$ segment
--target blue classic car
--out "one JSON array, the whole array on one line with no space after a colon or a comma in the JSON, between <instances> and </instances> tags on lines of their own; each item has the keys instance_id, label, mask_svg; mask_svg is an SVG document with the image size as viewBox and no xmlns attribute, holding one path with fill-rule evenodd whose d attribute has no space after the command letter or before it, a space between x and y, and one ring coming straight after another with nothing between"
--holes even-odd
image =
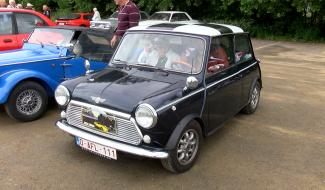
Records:
<instances>
[{"instance_id":1,"label":"blue classic car","mask_svg":"<svg viewBox=\"0 0 325 190\"><path fill-rule=\"evenodd\" d=\"M98 30L72 27L46 27L44 28L36 28L25 43L22 49L18 50L4 52L0 54L0 104L4 105L5 110L10 117L20 121L31 121L39 118L46 110L49 97L54 97L54 91L59 84L65 80L77 77L85 74L86 71L85 62L89 70L99 70L105 68L111 57L113 51L107 40L112 36L112 32ZM87 50L92 49L91 53Z\"/></svg>"}]
</instances>

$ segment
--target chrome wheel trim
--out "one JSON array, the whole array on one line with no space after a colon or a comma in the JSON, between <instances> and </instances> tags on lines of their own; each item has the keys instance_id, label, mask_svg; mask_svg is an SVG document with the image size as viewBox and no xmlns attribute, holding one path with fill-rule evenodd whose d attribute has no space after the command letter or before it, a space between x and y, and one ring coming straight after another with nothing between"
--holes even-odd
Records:
<instances>
[{"instance_id":1,"label":"chrome wheel trim","mask_svg":"<svg viewBox=\"0 0 325 190\"><path fill-rule=\"evenodd\" d=\"M184 132L179 141L177 148L177 156L178 162L182 165L187 165L192 162L196 155L198 151L199 143L199 135L196 130L192 129L190 129L185 132Z\"/></svg>"},{"instance_id":2,"label":"chrome wheel trim","mask_svg":"<svg viewBox=\"0 0 325 190\"><path fill-rule=\"evenodd\" d=\"M254 110L256 108L259 101L259 91L258 86L255 86L255 87L252 93L251 100L251 105Z\"/></svg>"},{"instance_id":3,"label":"chrome wheel trim","mask_svg":"<svg viewBox=\"0 0 325 190\"><path fill-rule=\"evenodd\" d=\"M41 108L42 104L42 100L41 96L38 91L31 89L29 89L24 91L19 94L16 101L16 105L17 111L25 115L32 115L38 112Z\"/></svg>"}]
</instances>

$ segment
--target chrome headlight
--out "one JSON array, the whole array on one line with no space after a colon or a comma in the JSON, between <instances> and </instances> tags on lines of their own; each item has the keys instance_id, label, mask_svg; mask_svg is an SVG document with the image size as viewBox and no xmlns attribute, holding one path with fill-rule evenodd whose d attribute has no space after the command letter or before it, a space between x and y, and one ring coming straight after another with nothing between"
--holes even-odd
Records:
<instances>
[{"instance_id":1,"label":"chrome headlight","mask_svg":"<svg viewBox=\"0 0 325 190\"><path fill-rule=\"evenodd\" d=\"M65 86L61 85L59 85L55 91L55 98L57 102L60 106L65 106L69 103L70 99L70 94L68 90Z\"/></svg>"},{"instance_id":2,"label":"chrome headlight","mask_svg":"<svg viewBox=\"0 0 325 190\"><path fill-rule=\"evenodd\" d=\"M155 126L157 122L157 114L155 110L151 105L147 104L140 104L137 109L135 113L135 118L137 123L142 127L147 129L151 128Z\"/></svg>"}]
</instances>

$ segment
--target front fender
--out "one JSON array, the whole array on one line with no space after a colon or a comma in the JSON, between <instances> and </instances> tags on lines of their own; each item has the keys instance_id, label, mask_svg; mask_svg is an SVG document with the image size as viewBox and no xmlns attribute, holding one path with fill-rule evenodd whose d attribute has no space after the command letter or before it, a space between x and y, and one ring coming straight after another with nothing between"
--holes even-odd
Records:
<instances>
[{"instance_id":1,"label":"front fender","mask_svg":"<svg viewBox=\"0 0 325 190\"><path fill-rule=\"evenodd\" d=\"M12 90L21 82L28 79L40 81L42 83L41 85L45 87L48 92L48 93L52 94L59 83L46 75L42 73L36 71L28 70L23 70L25 69L21 70L10 71L1 75L0 78L0 104L2 104L6 103L9 96Z\"/></svg>"},{"instance_id":2,"label":"front fender","mask_svg":"<svg viewBox=\"0 0 325 190\"><path fill-rule=\"evenodd\" d=\"M187 125L189 123L193 120L194 120L201 117L197 114L190 114L183 118L178 124L174 130L167 143L165 147L165 150L171 150L176 147L177 143L178 143L178 139L183 131L184 129Z\"/></svg>"}]
</instances>

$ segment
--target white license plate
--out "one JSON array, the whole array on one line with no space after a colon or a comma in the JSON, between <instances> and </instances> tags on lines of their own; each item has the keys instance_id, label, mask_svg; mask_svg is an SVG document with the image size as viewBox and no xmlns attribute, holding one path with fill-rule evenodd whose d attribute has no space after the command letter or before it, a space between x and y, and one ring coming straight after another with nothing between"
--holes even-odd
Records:
<instances>
[{"instance_id":1,"label":"white license plate","mask_svg":"<svg viewBox=\"0 0 325 190\"><path fill-rule=\"evenodd\" d=\"M79 138L81 137L76 137L76 144L81 147L94 153L97 154L101 155L105 157L117 160L117 154L116 149L108 147L92 142L85 139Z\"/></svg>"},{"instance_id":2,"label":"white license plate","mask_svg":"<svg viewBox=\"0 0 325 190\"><path fill-rule=\"evenodd\" d=\"M59 25L65 25L65 23L59 23Z\"/></svg>"}]
</instances>

